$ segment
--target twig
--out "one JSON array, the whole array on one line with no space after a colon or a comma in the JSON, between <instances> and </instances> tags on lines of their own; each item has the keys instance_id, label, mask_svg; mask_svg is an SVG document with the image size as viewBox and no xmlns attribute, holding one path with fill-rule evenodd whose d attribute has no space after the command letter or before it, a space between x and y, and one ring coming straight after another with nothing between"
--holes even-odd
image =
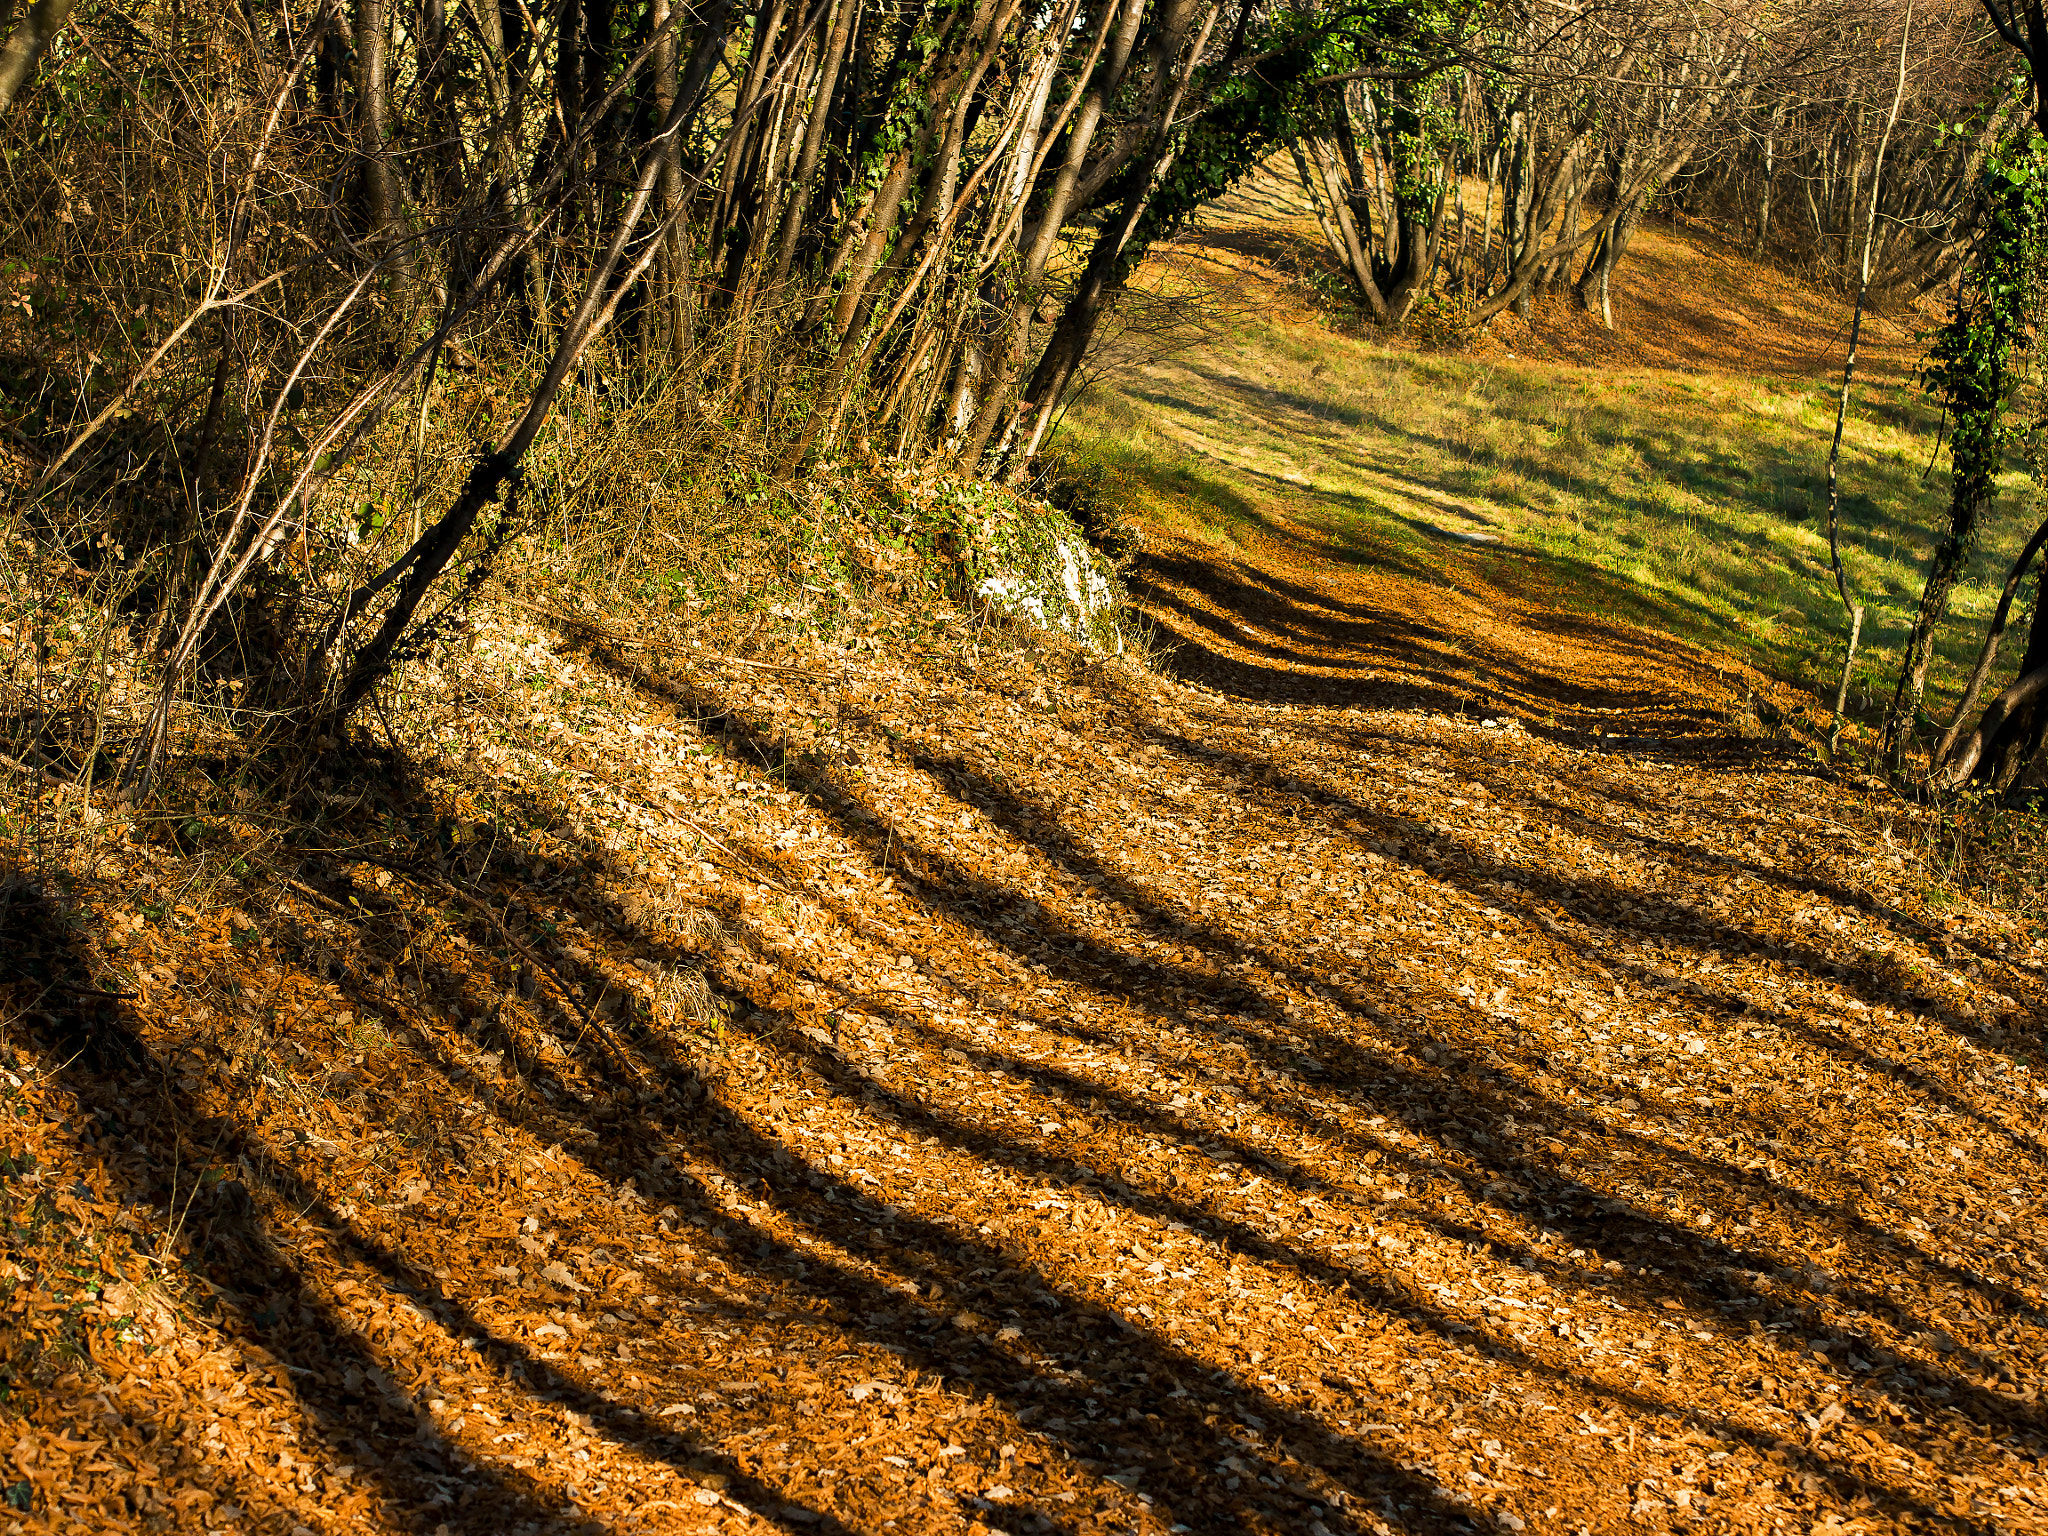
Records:
<instances>
[{"instance_id":1,"label":"twig","mask_svg":"<svg viewBox=\"0 0 2048 1536\"><path fill-rule=\"evenodd\" d=\"M289 888L301 894L332 911L344 915L353 915L345 904L305 883L294 878L286 877L283 882Z\"/></svg>"},{"instance_id":2,"label":"twig","mask_svg":"<svg viewBox=\"0 0 2048 1536\"><path fill-rule=\"evenodd\" d=\"M789 895L801 897L802 893L779 880L772 874L762 871L728 848L690 817L674 812L670 812L677 820L697 833L707 844L733 862L748 877L762 880Z\"/></svg>"},{"instance_id":3,"label":"twig","mask_svg":"<svg viewBox=\"0 0 2048 1536\"><path fill-rule=\"evenodd\" d=\"M76 780L65 777L46 767L30 764L7 754L0 752L0 765L11 767L25 774L39 775L46 785L62 788L71 786Z\"/></svg>"},{"instance_id":4,"label":"twig","mask_svg":"<svg viewBox=\"0 0 2048 1536\"><path fill-rule=\"evenodd\" d=\"M843 1000L823 1010L819 1017L824 1018L837 1014L845 1014L870 1004L872 1000L885 995L905 997L918 1001L918 994L906 988L889 986L878 987L856 992L820 975L818 982L840 993ZM868 1011L877 1011L869 1007Z\"/></svg>"}]
</instances>

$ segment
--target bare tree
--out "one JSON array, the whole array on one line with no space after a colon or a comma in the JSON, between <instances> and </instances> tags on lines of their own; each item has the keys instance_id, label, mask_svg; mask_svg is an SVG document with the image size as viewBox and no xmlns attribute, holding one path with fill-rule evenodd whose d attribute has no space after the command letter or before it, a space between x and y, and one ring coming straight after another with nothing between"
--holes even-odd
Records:
<instances>
[{"instance_id":1,"label":"bare tree","mask_svg":"<svg viewBox=\"0 0 2048 1536\"><path fill-rule=\"evenodd\" d=\"M1462 293L1476 322L1512 306L1525 311L1537 293L1566 286L1611 325L1606 289L1647 196L1679 174L1717 125L1738 114L1784 49L1761 10L1650 0L1630 7L1536 11L1505 3L1488 9L1461 68L1418 78L1348 80L1335 87L1294 145L1297 169L1332 249L1370 313L1383 325L1398 326L1424 294L1440 283ZM1468 175L1485 182L1476 222L1461 185ZM1576 282L1569 275L1580 252L1588 253Z\"/></svg>"},{"instance_id":2,"label":"bare tree","mask_svg":"<svg viewBox=\"0 0 2048 1536\"><path fill-rule=\"evenodd\" d=\"M1895 91L1872 166L1860 272L1838 400L1838 411L1827 462L1827 522L1831 568L1837 592L1851 625L1834 706L1835 725L1828 742L1831 753L1838 747L1847 695L1862 631L1865 607L1852 599L1840 549L1839 460L1848 415L1865 310L1868 302L1873 248L1885 156L1905 95L1909 76L1908 61L1913 15L1913 0L1909 0L1901 24Z\"/></svg>"}]
</instances>

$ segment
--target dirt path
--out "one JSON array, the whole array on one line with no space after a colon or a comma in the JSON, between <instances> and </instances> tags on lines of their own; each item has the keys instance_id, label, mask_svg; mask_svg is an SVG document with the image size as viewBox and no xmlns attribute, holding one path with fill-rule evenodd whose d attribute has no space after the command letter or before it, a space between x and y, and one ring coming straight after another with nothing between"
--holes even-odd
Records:
<instances>
[{"instance_id":1,"label":"dirt path","mask_svg":"<svg viewBox=\"0 0 2048 1536\"><path fill-rule=\"evenodd\" d=\"M180 846L110 839L67 907L16 888L7 920L6 1194L16 1241L14 1325L82 1357L11 1397L14 1528L305 1531L1369 1532L1446 1530L2022 1531L2042 1526L2042 955L1997 912L1936 910L1884 807L1739 734L1743 684L1674 642L1548 610L1483 555L1442 586L1342 571L1302 536L1218 560L1191 545L1157 552L1149 592L1184 682L954 624L918 639L781 657L785 671L499 616L415 728L441 745L222 825L384 852L306 861L287 882L196 897Z\"/></svg>"}]
</instances>

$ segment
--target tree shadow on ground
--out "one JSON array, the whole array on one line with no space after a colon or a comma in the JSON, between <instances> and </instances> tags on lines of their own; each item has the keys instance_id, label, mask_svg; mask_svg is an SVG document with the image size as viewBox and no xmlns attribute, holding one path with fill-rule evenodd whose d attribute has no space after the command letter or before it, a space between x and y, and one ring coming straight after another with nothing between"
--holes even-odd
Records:
<instances>
[{"instance_id":1,"label":"tree shadow on ground","mask_svg":"<svg viewBox=\"0 0 2048 1536\"><path fill-rule=\"evenodd\" d=\"M1393 524L1412 528L1443 548L1438 569L1459 564L1446 533L1398 505L1405 498L1436 509L1475 496L1513 507L1516 493L1488 490L1494 475L1527 476L1553 495L1591 498L1605 539L1658 572L1685 558L1705 562L1696 582L1631 583L1592 558L1552 552L1543 561L1556 598L1574 608L1621 615L1715 641L1739 624L1756 628L1734 638L1779 672L1796 666L1794 644L1837 645L1844 625L1823 556L1788 551L1734 514L1759 513L1810 527L1824 500L1818 478L1825 440L1784 433L1742 433L1732 446L1715 436L1659 430L1623 401L1584 406L1555 398L1557 391L1511 389L1512 375L1501 375L1490 415L1519 424L1529 439L1522 447L1474 446L1455 423L1433 431L1391 407L1346 415L1340 430L1328 426L1332 402L1212 363L1193 368L1186 388L1152 377L1124 392L1156 411L1191 411L1242 424L1247 443L1277 434L1317 484L1308 490L1274 470L1253 465L1227 440L1219 452L1234 497L1246 491L1327 532L1338 547L1358 537L1371 544L1371 563L1392 568L1418 561ZM1867 555L1869 580L1886 573L1870 607L1866 640L1888 644L1905 630L1918 589L1911 558L1894 558L1923 544L1926 494L1907 458L1872 449L1850 477L1847 547L1852 564ZM1976 553L1968 582L1995 582L2023 530L2002 528ZM1581 437L1627 458L1632 468L1588 481ZM1943 667L1966 666L1977 637L1962 631L1944 642ZM1152 452L1162 477L1189 454ZM1789 640L1769 628L1792 613L1799 633ZM1673 485L1697 498L1681 511L1669 503ZM1933 415L1919 409L1913 423L1933 435ZM1395 367L1424 368L1417 360L1401 359Z\"/></svg>"},{"instance_id":2,"label":"tree shadow on ground","mask_svg":"<svg viewBox=\"0 0 2048 1536\"><path fill-rule=\"evenodd\" d=\"M1421 605L1433 594L1417 587L1411 608L1342 599L1264 571L1225 570L1191 556L1163 555L1149 559L1133 590L1163 631L1165 657L1178 676L1236 697L1346 708L1420 709L1450 715L1510 714L1543 739L1579 745L1625 718L1633 735L1655 740L1658 751L1757 756L1760 749L1729 734L1726 707L1711 701L1726 685L1683 695L1672 688L1672 673L1717 674L1709 659L1683 642L1606 619L1529 610L1512 593L1543 565L1537 556L1496 563L1487 575L1508 579L1473 598L1503 607L1493 641L1481 642L1449 613L1431 613ZM1514 643L1532 634L1547 635L1578 651L1598 649L1641 658L1648 674L1640 685L1624 688L1565 675Z\"/></svg>"},{"instance_id":3,"label":"tree shadow on ground","mask_svg":"<svg viewBox=\"0 0 2048 1536\"><path fill-rule=\"evenodd\" d=\"M220 1328L263 1345L332 1456L359 1464L393 1512L469 1531L556 1530L576 1521L574 1466L513 1467L458 1445L429 1406L449 1378L486 1379L584 1414L591 1432L646 1464L721 1476L729 1500L782 1527L842 1531L969 1510L1006 1530L1080 1532L1111 1512L985 1499L1009 1425L1029 1424L1047 1453L1142 1482L1158 1520L1201 1531L1358 1529L1371 1510L1409 1531L1466 1531L1480 1512L1351 1422L1403 1411L1383 1389L1346 1378L1267 1384L1252 1362L1226 1366L1228 1317L1149 1315L1045 1272L1013 1224L896 1208L741 1095L718 1039L641 1012L588 951L552 931L564 891L609 954L661 976L701 968L737 1032L783 1079L984 1170L1168 1227L1356 1304L1377 1325L1712 1437L1781 1466L1815 1506L1861 1499L1891 1517L1989 1533L1895 1472L1695 1401L1683 1380L1588 1366L1568 1344L1479 1323L1418 1282L1398 1256L1418 1240L1520 1266L1570 1293L1770 1328L1791 1369L1933 1391L1987 1435L2039 1434L2040 1413L1980 1384L1991 1365L1964 1348L1949 1369L1907 1361L1830 1323L1778 1277L1795 1256L1696 1230L1646 1193L1666 1176L1735 1211L1774 1202L1890 1279L1850 1295L1897 1326L1925 1327L1924 1288L1964 1286L1995 1310L2024 1305L1998 1276L1957 1270L1893 1215L1818 1198L1735 1150L1790 1129L1767 1105L1720 1105L1722 1156L1683 1141L1660 1115L1618 1112L1614 1085L1551 1061L1537 1036L1459 996L1456 962L1418 975L1387 958L1326 965L1272 925L1207 908L1166 872L1104 853L1085 807L1047 801L939 742L899 741L887 722L842 708L841 729L1028 856L1083 883L1118 919L1082 927L963 858L839 763L792 753L737 687L652 668L599 643L589 658L650 700L723 728L713 741L741 761L773 764L868 862L895 871L907 909L945 944L916 950L772 843L737 840L725 852L752 882L807 905L861 944L980 1009L1129 1054L1180 1049L1212 1114L1001 1048L779 942L730 892L710 899L728 942L689 943L615 894L630 876L615 848L565 826L552 790L496 785L512 816L480 855L447 838L448 799L402 758L365 758L320 798L293 800L266 928L273 966L319 978L355 1015L402 1022L403 1038L374 1065L337 1066L328 1091L411 1142L437 1188L370 1211L251 1089L246 1106L221 1115L182 1086L175 1038L118 995L59 899L35 894L11 912L0 981L80 1102L123 1101L145 1155L107 1168L133 1203L170 1210L173 1169L247 1169L201 1205L185 1269L220 1301ZM664 1326L618 1361L555 1358L519 1320L546 1312L580 1340L602 1337L631 1309L590 1270L564 1284L522 1255L515 1215L466 1197L488 1185L567 1229L582 1213L476 1156L447 1123L481 1118L520 1142L553 1147L623 1215L596 1213L652 1255L641 1267L661 1311L734 1320L791 1350L825 1343L892 1361L894 1390L951 1392L990 1421L958 1426L961 1470L914 1489L824 1432L869 1409L781 1394L738 1396L697 1335ZM1727 951L1767 946L1732 921L1706 921L1616 877L1563 886L1537 869L1302 777L1283 739L1261 758L1166 730L1128 690L1113 697L1115 731L1159 743L1275 840L1309 828L1542 926L1562 913L1586 953L1639 984L1651 980L1634 948L1650 933ZM1359 1210L1367 1198L1326 1172L1378 1159L1427 1189L1393 1248L1343 1255L1276 1232L1131 1150L1165 1144L1258 1170L1294 1195ZM857 1020L879 1021L931 1057L1005 1075L1090 1131L1083 1153L982 1116L857 1044ZM341 1263L415 1306L443 1348L410 1353L341 1304L305 1255L310 1233ZM816 1440L843 1473L830 1494L730 1448L742 1427ZM712 1393L682 1436L620 1403L625 1369ZM1342 646L1408 647L1428 637L1297 604L1288 620ZM1563 707L1616 712L1651 702L1628 691L1578 692L1523 667L1517 685ZM1655 1166L1625 1197L1575 1147L1591 1137ZM438 1273L447 1223L518 1279ZM1767 1024L1882 1071L1869 1051L1786 1015ZM1889 1080L1949 1115L1972 1112L1937 1083L1899 1067ZM1041 1001L1041 979L1101 1005L1087 1020ZM1829 956L1771 945L1794 967L1842 979ZM271 1017L265 1039L281 1051L301 1024ZM1418 685L1411 704L1451 697L1443 676ZM1410 1128L1398 1144L1369 1129L1377 1114ZM794 987L836 1000L821 1010L792 1007ZM955 975L948 954L983 956L992 967ZM1286 1128L1284 1139L1243 1127L1254 1112ZM2039 1175L2038 1145L2004 1130ZM1727 1018L1749 1006L1732 995L1707 1000ZM1325 1148L1322 1173L1293 1149Z\"/></svg>"},{"instance_id":4,"label":"tree shadow on ground","mask_svg":"<svg viewBox=\"0 0 2048 1536\"><path fill-rule=\"evenodd\" d=\"M791 1151L724 1106L687 1056L653 1031L640 1031L629 1052L643 1088L563 1078L540 1048L524 1053L516 1094L479 1078L431 1021L438 1016L489 1022L504 997L416 954L420 925L390 890L347 878L317 857L300 887L360 910L374 952L413 957L409 980L364 955L344 967L341 994L357 1011L410 1020L405 1074L439 1082L449 1103L471 1102L540 1145L559 1144L604 1184L651 1183L650 1148L771 1195L808 1237L824 1239L853 1261L823 1262L814 1243L739 1222L699 1179L675 1178L660 1192L686 1222L720 1226L733 1271L753 1285L813 1302L808 1324L895 1354L911 1378L950 1379L978 1401L1032 1421L1079 1459L1103 1455L1190 1473L1219 1453L1200 1401L1222 1393L1324 1467L1357 1499L1391 1499L1413 1529L1459 1529L1464 1516L1422 1480L1246 1382L1230 1382L1086 1299L1057 1296L999 1248L893 1209L820 1166L793 1181ZM219 1302L222 1330L263 1347L333 1458L363 1467L386 1508L475 1530L559 1530L580 1517L553 1477L527 1476L472 1456L437 1432L429 1405L448 1371L395 1352L333 1306L294 1258L310 1228L339 1262L410 1302L507 1384L590 1417L593 1429L645 1459L723 1475L726 1496L772 1521L837 1532L854 1528L762 1482L737 1461L622 1413L602 1371L560 1369L436 1275L431 1221L366 1223L320 1181L316 1166L258 1114L219 1116L198 1110L120 998L103 996L66 913L39 896L11 913L12 947L0 987L37 994L33 1038L61 1062L64 1085L84 1103L120 1101L146 1142L142 1165L155 1172L223 1166L247 1171L198 1203L185 1270ZM987 1301L1026 1301L1036 1357L956 1327L960 1303L979 1299L958 1277L1004 1275L1013 1283ZM496 894L512 906L532 884L574 882L610 862L593 846L564 861L507 843L489 874L519 870L519 885ZM524 1025L485 1030L572 1045L580 1031L573 992L602 990L593 976L556 999L541 991ZM1215 1485L1187 1510L1206 1529L1250 1529L1262 1518L1253 1499L1294 1499L1251 1477L1242 1501ZM269 926L276 949L317 963L328 951L322 935L285 919ZM866 1080L827 1063L815 1080L885 1116L890 1106ZM675 1274L661 1277L666 1302L733 1312L729 1299ZM529 1306L579 1309L582 1287L526 1278ZM1021 1530L1064 1531L1080 1528L1056 1507L1003 1511ZM673 964L691 959L612 913L613 933ZM863 1269L873 1264L944 1285L911 1301ZM123 1203L174 1209L175 1187L116 1182ZM385 760L363 784L394 803L421 803L390 777L401 765ZM473 919L444 930L481 948L501 936ZM475 1181L479 1171L451 1161L437 1178ZM389 1104L361 1113L411 1130ZM429 895L440 878L429 864L411 875ZM780 1042L794 1062L812 1062L817 1053ZM756 1323L768 1308L741 1308Z\"/></svg>"},{"instance_id":5,"label":"tree shadow on ground","mask_svg":"<svg viewBox=\"0 0 2048 1536\"><path fill-rule=\"evenodd\" d=\"M1156 999L1202 988L1224 1005L1266 1013L1277 1008L1277 999L1214 994L1219 977L1206 971L1177 977L1169 970L1119 954L1094 952L1084 936L1034 925L1020 933L1015 925L990 923L991 915L1019 909L1022 898L967 873L907 825L900 825L872 803L860 815L846 816L843 808L860 805L852 786L833 782L829 772L811 775L807 784L838 810L844 834L879 855L881 839L891 843L896 866L917 883L912 888L927 911L947 910L982 931L983 936L1045 972L1104 993L1129 1007L1159 1006ZM1191 917L1177 898L1129 884L1122 872L1103 867L1061 828L1061 808L1024 802L961 762L918 753L912 764L943 785L961 803L991 817L1020 842L1028 842L1063 869L1089 876L1091 886L1124 902L1150 933L1175 935L1209 955L1230 955L1238 949L1227 934L1197 926L1190 932ZM1691 1272L1711 1277L1770 1265L1773 1261L1739 1253L1638 1212L1648 1229L1627 1240L1639 1252L1656 1252L1651 1243L1678 1244ZM1915 1251L1912 1243L1852 1213L1815 1206L1807 1216L1879 1244L1889 1261ZM1726 1182L1725 1198L1738 1206L1769 1185L1729 1165L1710 1168L1689 1154L1658 1146L1656 1150ZM2023 1298L1986 1277L1956 1271L1927 1254L1918 1258L1947 1282L1959 1280L1983 1290L1987 1300L2004 1307L2024 1306ZM1392 1069L1386 1058L1345 1061L1343 1046L1336 1044L1330 1059L1349 1069L1339 1081L1385 1081ZM1455 1094L1446 1118L1476 1114L1482 1127L1512 1120L1498 1103L1484 1104L1477 1098L1460 1110ZM2011 1404L1958 1386L1987 1423L2011 1422ZM1557 1171L1530 1161L1489 1169L1489 1173L1555 1183ZM1489 889L1493 878L1512 871L1473 869L1453 851L1451 858L1466 865L1456 877L1476 889ZM612 658L641 685L675 701L675 687ZM1361 985L1344 996L1356 1017L1371 1018L1378 1012ZM1612 1209L1595 1214L1588 1208L1587 1238L1613 1227ZM1271 954L1235 954L1283 976L1290 967ZM1708 930L1697 939L1737 947L1737 932ZM1381 828L1413 838L1428 835L1418 824L1406 823ZM1338 1133L1330 1124L1303 1124L1302 1131L1327 1138ZM1169 1137L1189 1134L1187 1126L1164 1124L1155 1128ZM1271 1064L1283 1065L1293 1057L1290 1049L1276 1045ZM1815 1330L1813 1347L1828 1342L1824 1330ZM1063 1089L1070 1102L1079 1096L1078 1084ZM1257 792L1247 774L1236 788ZM857 914L845 909L841 919L857 926ZM1501 1138L1503 1146L1523 1146L1524 1140ZM1373 814L1355 806L1346 809L1367 819ZM2031 1154L2041 1150L2029 1140L2021 1150ZM1248 1237L1237 1235L1232 1246L1247 1245ZM1439 1078L1433 1091L1443 1094L1447 1085ZM1014 1060L1007 1064L1012 1071L1028 1070ZM1362 1277L1351 1273L1345 1281L1355 1286ZM904 1015L891 1014L901 1024L913 1022ZM1911 1085L1924 1091L1932 1086L1922 1081ZM963 1037L953 1048L973 1045ZM1530 1105L1520 1100L1525 1120ZM1561 1118L1584 1118L1575 1111ZM858 1005L872 1011L870 999Z\"/></svg>"}]
</instances>

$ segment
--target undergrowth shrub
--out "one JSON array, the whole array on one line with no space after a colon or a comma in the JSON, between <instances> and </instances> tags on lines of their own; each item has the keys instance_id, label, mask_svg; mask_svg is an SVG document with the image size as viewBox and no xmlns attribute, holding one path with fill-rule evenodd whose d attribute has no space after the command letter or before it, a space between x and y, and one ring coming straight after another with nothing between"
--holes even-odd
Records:
<instances>
[{"instance_id":1,"label":"undergrowth shrub","mask_svg":"<svg viewBox=\"0 0 2048 1536\"><path fill-rule=\"evenodd\" d=\"M528 455L524 472L420 619L370 710L388 719L417 701L405 671L466 640L468 608L481 601L574 612L669 610L701 623L744 614L758 631L801 621L823 595L872 596L911 607L977 598L1102 650L1120 649L1121 585L1064 511L1028 493L897 464L829 460L796 477L757 439L733 432L686 389L669 384L626 395L595 374L570 390ZM509 355L491 368L442 368L412 410L392 413L365 451L320 485L206 629L194 672L175 691L174 730L185 751L256 760L328 747L299 739L304 700L317 692L346 606L401 558L470 472L507 379L534 361ZM103 784L116 775L162 687L167 593L192 578L162 539L131 547L121 491L109 468L0 522L0 751L26 788L45 776Z\"/></svg>"},{"instance_id":2,"label":"undergrowth shrub","mask_svg":"<svg viewBox=\"0 0 2048 1536\"><path fill-rule=\"evenodd\" d=\"M1475 303L1471 296L1433 289L1415 303L1401 327L1402 333L1417 346L1430 351L1453 350L1466 344L1472 338Z\"/></svg>"},{"instance_id":3,"label":"undergrowth shrub","mask_svg":"<svg viewBox=\"0 0 2048 1536\"><path fill-rule=\"evenodd\" d=\"M1072 519L1093 546L1123 576L1131 570L1144 549L1143 529L1128 509L1128 492L1116 484L1113 471L1102 456L1049 452L1042 456L1036 484L1045 499Z\"/></svg>"},{"instance_id":4,"label":"undergrowth shrub","mask_svg":"<svg viewBox=\"0 0 2048 1536\"><path fill-rule=\"evenodd\" d=\"M1127 647L1120 620L1124 605L1122 585L1115 567L1092 547L1074 520L1051 502L987 481L950 476L925 469L898 473L889 483L896 511L891 520L925 559L945 563L957 597L981 602L1081 642L1092 650L1120 654Z\"/></svg>"},{"instance_id":5,"label":"undergrowth shrub","mask_svg":"<svg viewBox=\"0 0 2048 1536\"><path fill-rule=\"evenodd\" d=\"M2021 798L1972 787L1938 803L1918 824L1919 850L1938 891L1979 896L2033 921L2048 916L2048 804L2038 786Z\"/></svg>"}]
</instances>

